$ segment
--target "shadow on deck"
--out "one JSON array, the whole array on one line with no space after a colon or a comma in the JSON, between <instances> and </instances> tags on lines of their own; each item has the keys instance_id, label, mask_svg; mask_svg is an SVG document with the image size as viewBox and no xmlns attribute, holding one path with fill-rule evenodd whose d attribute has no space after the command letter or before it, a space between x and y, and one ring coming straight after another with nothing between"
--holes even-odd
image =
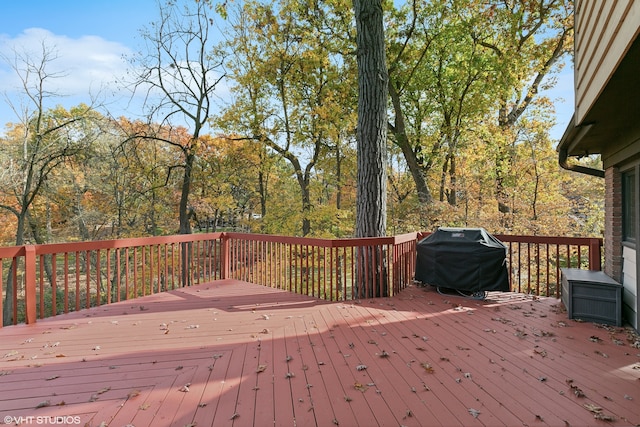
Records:
<instances>
[{"instance_id":1,"label":"shadow on deck","mask_svg":"<svg viewBox=\"0 0 640 427\"><path fill-rule=\"evenodd\" d=\"M409 287L395 297L353 302L328 302L239 281L225 280L104 306L0 330L0 421L10 425L165 426L440 426L527 426L639 425L640 421L640 351L633 331L569 320L558 299L536 298L514 293L490 293L485 302L444 296L428 288Z\"/></svg>"}]
</instances>

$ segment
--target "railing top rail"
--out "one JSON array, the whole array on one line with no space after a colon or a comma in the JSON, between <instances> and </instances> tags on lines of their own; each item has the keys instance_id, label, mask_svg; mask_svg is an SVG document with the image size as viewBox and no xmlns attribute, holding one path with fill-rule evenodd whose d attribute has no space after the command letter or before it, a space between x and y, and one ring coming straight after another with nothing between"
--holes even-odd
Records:
<instances>
[{"instance_id":1,"label":"railing top rail","mask_svg":"<svg viewBox=\"0 0 640 427\"><path fill-rule=\"evenodd\" d=\"M212 233L177 235L93 241L34 245L37 254L70 253L84 251L180 243L193 241L216 240L222 238L280 243L294 245L301 245L331 248L346 247L356 247L398 244L418 240L428 236L431 232L414 232L395 236L360 238L346 238L334 239L299 237L276 235L241 233L233 232L218 232ZM504 242L515 242L539 244L576 245L591 245L595 243L602 247L603 238L591 237L533 236L527 235L512 235L496 234L495 237ZM24 255L24 246L13 246L9 247L0 247L0 258L11 258Z\"/></svg>"},{"instance_id":2,"label":"railing top rail","mask_svg":"<svg viewBox=\"0 0 640 427\"><path fill-rule=\"evenodd\" d=\"M8 247L0 247L0 258L12 258L25 255L25 246L12 246Z\"/></svg>"},{"instance_id":3,"label":"railing top rail","mask_svg":"<svg viewBox=\"0 0 640 427\"><path fill-rule=\"evenodd\" d=\"M104 240L68 243L59 243L35 245L37 254L69 253L96 250L147 246L210 240L215 240L222 237L222 233L204 233L200 234L189 234L135 238L128 238L113 240ZM3 252L0 252L1 257Z\"/></svg>"},{"instance_id":4,"label":"railing top rail","mask_svg":"<svg viewBox=\"0 0 640 427\"><path fill-rule=\"evenodd\" d=\"M258 234L252 234L232 232L228 233L223 233L225 237L232 239L258 241L279 243L295 245L300 245L324 247L354 247L384 245L389 245L402 242L402 239L414 240L416 233L409 233L405 235L398 236L376 237L330 239L320 238L298 237L276 235ZM408 238L413 235L413 238Z\"/></svg>"},{"instance_id":5,"label":"railing top rail","mask_svg":"<svg viewBox=\"0 0 640 427\"><path fill-rule=\"evenodd\" d=\"M593 237L574 237L552 236L515 235L511 235L495 234L494 236L498 239L507 242L537 243L568 245L586 245L592 242L598 242L601 246L604 239Z\"/></svg>"}]
</instances>

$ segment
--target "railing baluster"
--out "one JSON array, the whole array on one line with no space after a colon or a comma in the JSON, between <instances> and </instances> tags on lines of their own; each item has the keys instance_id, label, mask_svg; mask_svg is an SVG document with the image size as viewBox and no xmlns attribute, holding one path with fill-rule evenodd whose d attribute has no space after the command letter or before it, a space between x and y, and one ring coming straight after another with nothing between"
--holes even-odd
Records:
<instances>
[{"instance_id":1,"label":"railing baluster","mask_svg":"<svg viewBox=\"0 0 640 427\"><path fill-rule=\"evenodd\" d=\"M39 318L45 318L44 289L44 255L40 255L39 260Z\"/></svg>"}]
</instances>

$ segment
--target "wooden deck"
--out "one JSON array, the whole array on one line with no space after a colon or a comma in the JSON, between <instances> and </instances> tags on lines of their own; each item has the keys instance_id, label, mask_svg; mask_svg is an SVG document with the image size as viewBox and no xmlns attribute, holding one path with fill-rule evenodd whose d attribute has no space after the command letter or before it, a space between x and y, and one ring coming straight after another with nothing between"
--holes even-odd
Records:
<instances>
[{"instance_id":1,"label":"wooden deck","mask_svg":"<svg viewBox=\"0 0 640 427\"><path fill-rule=\"evenodd\" d=\"M568 320L558 300L507 293L491 293L485 302L444 296L429 288L410 287L393 298L331 303L238 281L220 281L38 321L34 324L0 328L0 423L12 425L151 426L546 426L627 426L640 424L640 349L633 346L636 336L628 330Z\"/></svg>"}]
</instances>

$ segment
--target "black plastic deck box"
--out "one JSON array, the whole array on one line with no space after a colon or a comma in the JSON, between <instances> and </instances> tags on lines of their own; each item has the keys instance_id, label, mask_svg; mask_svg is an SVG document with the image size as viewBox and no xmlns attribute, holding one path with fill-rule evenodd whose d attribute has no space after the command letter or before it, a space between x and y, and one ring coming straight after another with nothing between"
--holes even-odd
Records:
<instances>
[{"instance_id":1,"label":"black plastic deck box","mask_svg":"<svg viewBox=\"0 0 640 427\"><path fill-rule=\"evenodd\" d=\"M608 276L604 272L570 268L562 268L562 300L567 310L569 319L576 319L618 326L622 326L622 306L623 286Z\"/></svg>"}]
</instances>

